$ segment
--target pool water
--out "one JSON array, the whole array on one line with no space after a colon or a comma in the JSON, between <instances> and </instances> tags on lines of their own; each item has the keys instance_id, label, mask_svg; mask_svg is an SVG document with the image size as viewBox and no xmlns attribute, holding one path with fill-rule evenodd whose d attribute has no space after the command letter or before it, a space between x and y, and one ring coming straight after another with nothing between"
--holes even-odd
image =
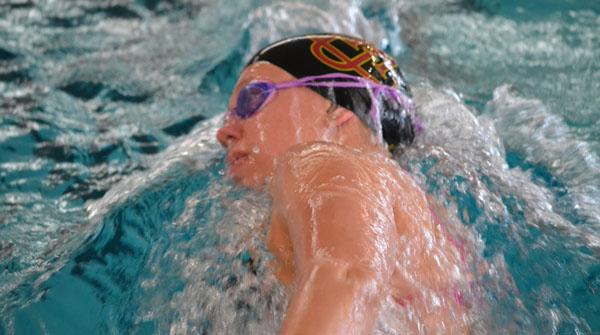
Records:
<instances>
[{"instance_id":1,"label":"pool water","mask_svg":"<svg viewBox=\"0 0 600 335\"><path fill-rule=\"evenodd\" d=\"M470 250L489 265L478 273L478 306L483 306L474 333L600 334L600 2L579 0L518 1L476 0L374 1L191 1L187 0L47 1L8 0L0 3L0 334L79 334L162 333L251 334L276 333L288 299L267 265L271 259L262 242L269 218L269 199L232 185L224 175L224 153L213 138L240 68L259 47L280 38L298 33L331 31L364 36L395 56L409 78L426 132L397 159L427 191L452 213L449 225L462 229Z\"/></svg>"}]
</instances>

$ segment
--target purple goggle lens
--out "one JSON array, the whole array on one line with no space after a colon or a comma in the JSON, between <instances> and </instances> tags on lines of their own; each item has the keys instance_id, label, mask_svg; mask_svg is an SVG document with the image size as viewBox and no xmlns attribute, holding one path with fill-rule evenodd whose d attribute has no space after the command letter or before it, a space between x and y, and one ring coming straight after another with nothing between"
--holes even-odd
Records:
<instances>
[{"instance_id":1,"label":"purple goggle lens","mask_svg":"<svg viewBox=\"0 0 600 335\"><path fill-rule=\"evenodd\" d=\"M267 82L253 82L244 87L239 93L235 106L232 111L235 115L243 119L249 118L250 117L260 110L274 91L274 85Z\"/></svg>"}]
</instances>

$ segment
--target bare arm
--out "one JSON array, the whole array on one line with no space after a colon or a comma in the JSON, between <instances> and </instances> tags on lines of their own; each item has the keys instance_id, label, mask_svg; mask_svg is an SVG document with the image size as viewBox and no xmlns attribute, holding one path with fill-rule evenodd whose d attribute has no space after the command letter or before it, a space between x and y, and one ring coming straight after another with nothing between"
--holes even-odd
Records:
<instances>
[{"instance_id":1,"label":"bare arm","mask_svg":"<svg viewBox=\"0 0 600 335\"><path fill-rule=\"evenodd\" d=\"M282 334L371 334L393 270L396 235L393 213L384 192L369 178L361 175L350 159L309 156L281 166L273 182L272 193L274 201L274 211L286 222L293 248L294 261L296 268L296 286L281 330Z\"/></svg>"}]
</instances>

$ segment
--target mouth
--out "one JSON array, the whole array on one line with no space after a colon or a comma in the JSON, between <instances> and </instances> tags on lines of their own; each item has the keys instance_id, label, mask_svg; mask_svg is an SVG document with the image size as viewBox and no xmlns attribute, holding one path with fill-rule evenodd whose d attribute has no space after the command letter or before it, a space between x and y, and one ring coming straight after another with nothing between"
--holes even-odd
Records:
<instances>
[{"instance_id":1,"label":"mouth","mask_svg":"<svg viewBox=\"0 0 600 335\"><path fill-rule=\"evenodd\" d=\"M249 154L245 153L246 152L232 151L234 152L230 152L227 156L227 161L230 167L230 169L236 169L240 167L246 163L249 159Z\"/></svg>"}]
</instances>

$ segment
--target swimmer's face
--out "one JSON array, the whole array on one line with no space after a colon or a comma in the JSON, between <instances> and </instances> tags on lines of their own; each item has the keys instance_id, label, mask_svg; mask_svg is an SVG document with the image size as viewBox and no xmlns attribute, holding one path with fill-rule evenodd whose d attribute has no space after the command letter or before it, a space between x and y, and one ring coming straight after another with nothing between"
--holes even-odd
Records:
<instances>
[{"instance_id":1,"label":"swimmer's face","mask_svg":"<svg viewBox=\"0 0 600 335\"><path fill-rule=\"evenodd\" d=\"M256 113L251 117L243 119L229 113L225 118L224 124L217 133L217 138L227 151L228 174L237 182L245 186L253 188L261 188L273 173L274 166L279 158L294 145L327 139L328 130L332 127L331 119L326 112L332 103L306 87L278 90L268 102ZM281 83L297 79L277 66L264 62L259 62L250 66L243 71L234 90L229 103L229 111L235 106L239 91L252 81L265 81L273 83Z\"/></svg>"}]
</instances>

